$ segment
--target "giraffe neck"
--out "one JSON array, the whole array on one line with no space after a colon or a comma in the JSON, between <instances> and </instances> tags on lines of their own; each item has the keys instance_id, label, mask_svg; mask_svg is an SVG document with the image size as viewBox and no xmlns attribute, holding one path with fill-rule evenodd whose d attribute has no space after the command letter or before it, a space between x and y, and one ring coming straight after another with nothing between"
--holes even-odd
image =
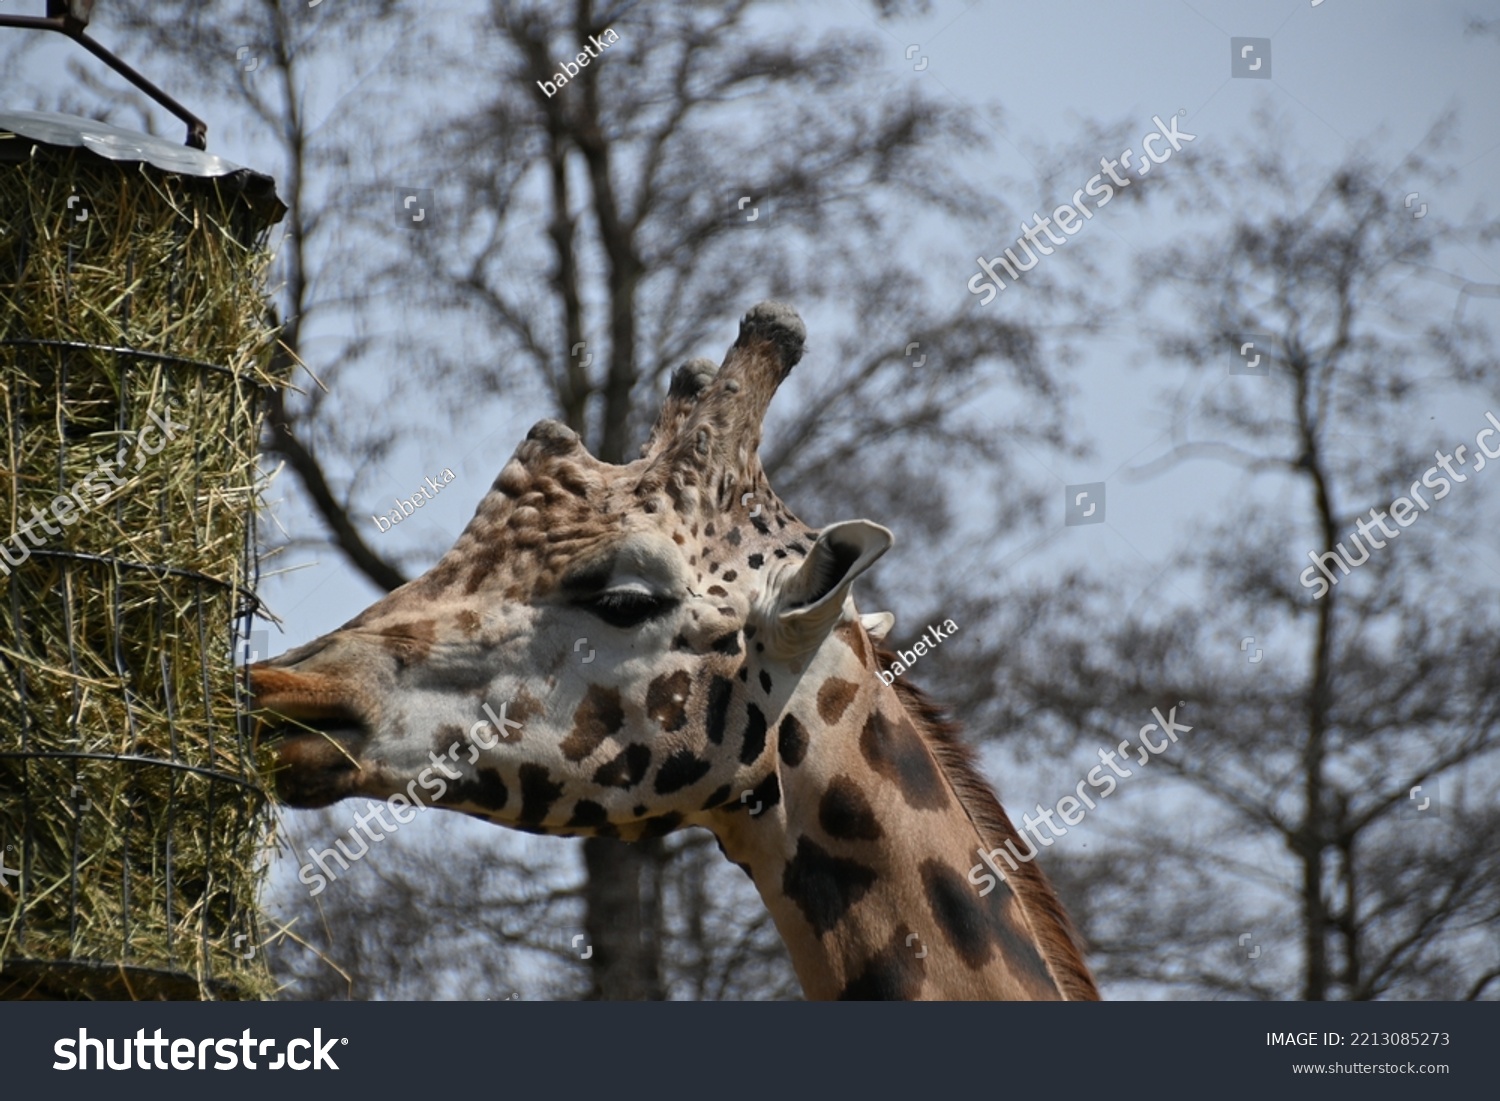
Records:
<instances>
[{"instance_id":1,"label":"giraffe neck","mask_svg":"<svg viewBox=\"0 0 1500 1101\"><path fill-rule=\"evenodd\" d=\"M901 692L881 683L870 669L856 680L821 677L815 701L790 707L778 726L776 804L755 814L732 812L716 830L726 855L748 871L774 918L808 998L949 999L1058 999L1065 994L1031 925L1040 918L1002 882L985 896L965 877L976 852L997 844L977 819L967 787L978 778L953 775L961 750L944 744L928 717L910 712Z\"/></svg>"}]
</instances>

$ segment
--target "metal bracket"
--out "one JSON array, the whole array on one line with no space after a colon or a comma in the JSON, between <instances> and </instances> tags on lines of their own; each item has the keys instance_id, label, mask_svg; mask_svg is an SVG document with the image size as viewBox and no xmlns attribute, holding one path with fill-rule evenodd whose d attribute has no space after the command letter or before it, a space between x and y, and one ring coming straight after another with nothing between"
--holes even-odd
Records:
<instances>
[{"instance_id":1,"label":"metal bracket","mask_svg":"<svg viewBox=\"0 0 1500 1101\"><path fill-rule=\"evenodd\" d=\"M186 146L200 150L206 149L206 123L183 107L179 102L86 33L87 24L94 5L93 0L47 0L47 16L22 16L0 15L0 26L60 32L77 42L185 123L187 127Z\"/></svg>"}]
</instances>

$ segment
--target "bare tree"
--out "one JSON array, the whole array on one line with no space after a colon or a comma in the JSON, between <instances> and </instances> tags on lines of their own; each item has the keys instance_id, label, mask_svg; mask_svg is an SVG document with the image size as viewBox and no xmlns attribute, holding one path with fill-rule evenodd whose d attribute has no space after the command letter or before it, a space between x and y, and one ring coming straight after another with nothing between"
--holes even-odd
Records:
<instances>
[{"instance_id":1,"label":"bare tree","mask_svg":"<svg viewBox=\"0 0 1500 1101\"><path fill-rule=\"evenodd\" d=\"M1484 509L1460 482L1479 480L1498 366L1492 332L1471 302L1497 289L1451 273L1462 253L1500 237L1496 222L1454 223L1403 196L1438 191L1444 127L1394 168L1359 155L1323 177L1291 165L1285 127L1267 123L1257 152L1232 160L1203 158L1179 197L1202 226L1144 266L1138 309L1165 298L1175 324L1150 332L1163 356L1183 363L1190 378L1171 399L1173 440L1166 454L1134 471L1141 478L1188 460L1215 460L1239 476L1225 488L1234 508L1172 560L1169 586L1158 579L1134 605L1117 580L1080 573L1016 600L1004 614L1017 645L1004 669L1014 723L1026 723L1037 746L1097 765L1127 731L1176 705L1191 728L1169 752L1122 762L1154 779L1128 780L1129 833L1073 854L1059 877L1071 889L1102 978L1122 989L1173 989L1191 995L1321 999L1496 997L1500 956L1500 789L1495 780L1500 753L1500 621L1493 598L1500 561L1475 541ZM1438 435L1430 423L1445 398L1470 410L1459 436Z\"/></svg>"}]
</instances>

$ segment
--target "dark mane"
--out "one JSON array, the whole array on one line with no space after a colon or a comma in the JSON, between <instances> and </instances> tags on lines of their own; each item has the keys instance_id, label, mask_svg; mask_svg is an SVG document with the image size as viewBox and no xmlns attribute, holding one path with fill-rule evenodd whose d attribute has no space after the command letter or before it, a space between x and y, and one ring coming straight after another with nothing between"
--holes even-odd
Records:
<instances>
[{"instance_id":1,"label":"dark mane","mask_svg":"<svg viewBox=\"0 0 1500 1101\"><path fill-rule=\"evenodd\" d=\"M1021 839L993 791L976 768L974 750L960 739L961 725L949 717L944 708L915 686L898 677L893 685L902 704L932 750L939 765L988 849L1002 847L1008 839L1019 845ZM1083 958L1079 937L1054 890L1037 861L1026 861L1005 876L1026 916L1044 960L1064 997L1070 1000L1100 1000L1099 992ZM877 647L880 669L889 669L897 655Z\"/></svg>"}]
</instances>

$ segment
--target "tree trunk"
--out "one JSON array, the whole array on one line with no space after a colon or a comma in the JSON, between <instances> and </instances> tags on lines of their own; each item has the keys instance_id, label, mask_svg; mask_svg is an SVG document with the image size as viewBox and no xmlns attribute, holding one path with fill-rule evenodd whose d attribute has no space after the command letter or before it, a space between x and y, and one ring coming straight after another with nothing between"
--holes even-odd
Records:
<instances>
[{"instance_id":1,"label":"tree trunk","mask_svg":"<svg viewBox=\"0 0 1500 1101\"><path fill-rule=\"evenodd\" d=\"M661 870L666 851L660 838L631 844L605 838L588 838L583 845L587 876L585 929L592 952L592 987L589 998L599 1000L662 1000L666 996L661 974L660 937L661 912L660 899Z\"/></svg>"}]
</instances>

